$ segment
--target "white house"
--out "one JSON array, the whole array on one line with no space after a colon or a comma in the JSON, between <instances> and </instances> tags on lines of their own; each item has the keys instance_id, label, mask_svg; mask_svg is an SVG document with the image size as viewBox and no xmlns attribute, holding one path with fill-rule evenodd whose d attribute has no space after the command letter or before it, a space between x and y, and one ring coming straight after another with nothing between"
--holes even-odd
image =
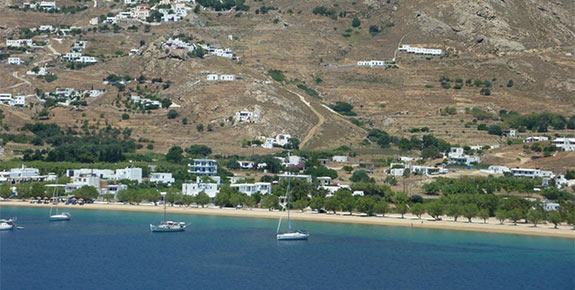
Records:
<instances>
[{"instance_id":1,"label":"white house","mask_svg":"<svg viewBox=\"0 0 575 290\"><path fill-rule=\"evenodd\" d=\"M511 130L503 130L502 136L507 137L516 137L516 130L509 129Z\"/></svg>"},{"instance_id":2,"label":"white house","mask_svg":"<svg viewBox=\"0 0 575 290\"><path fill-rule=\"evenodd\" d=\"M509 168L505 166L502 166L492 165L487 168L489 169L484 169L480 170L481 172L489 174L504 174L510 172L511 172Z\"/></svg>"},{"instance_id":3,"label":"white house","mask_svg":"<svg viewBox=\"0 0 575 290\"><path fill-rule=\"evenodd\" d=\"M428 55L438 56L442 54L443 53L442 49L432 49L424 48L412 47L409 45L402 45L398 50L401 52L411 53L415 54Z\"/></svg>"},{"instance_id":4,"label":"white house","mask_svg":"<svg viewBox=\"0 0 575 290\"><path fill-rule=\"evenodd\" d=\"M64 60L69 61L73 61L79 59L81 56L82 58L82 53L78 52L69 52L71 53L67 53L62 56Z\"/></svg>"},{"instance_id":5,"label":"white house","mask_svg":"<svg viewBox=\"0 0 575 290\"><path fill-rule=\"evenodd\" d=\"M163 183L170 184L175 182L175 180L172 176L172 173L161 173L155 172L150 174L150 182L153 183Z\"/></svg>"},{"instance_id":6,"label":"white house","mask_svg":"<svg viewBox=\"0 0 575 290\"><path fill-rule=\"evenodd\" d=\"M278 175L278 177L280 181L287 178L296 179L301 179L306 181L310 183L312 182L312 176L310 175L305 175L293 174L286 173Z\"/></svg>"},{"instance_id":7,"label":"white house","mask_svg":"<svg viewBox=\"0 0 575 290\"><path fill-rule=\"evenodd\" d=\"M236 112L235 119L236 122L244 122L257 123L259 120L260 119L259 114L249 111L238 111L240 112Z\"/></svg>"},{"instance_id":8,"label":"white house","mask_svg":"<svg viewBox=\"0 0 575 290\"><path fill-rule=\"evenodd\" d=\"M43 1L36 7L41 10L56 10L57 8L56 2L53 2Z\"/></svg>"},{"instance_id":9,"label":"white house","mask_svg":"<svg viewBox=\"0 0 575 290\"><path fill-rule=\"evenodd\" d=\"M331 185L331 177L327 177L328 176L324 177L318 177L316 178L318 182L320 185L321 186L327 186Z\"/></svg>"},{"instance_id":10,"label":"white house","mask_svg":"<svg viewBox=\"0 0 575 290\"><path fill-rule=\"evenodd\" d=\"M8 60L8 64L13 65L19 65L23 64L23 62L21 58L17 57L9 57Z\"/></svg>"},{"instance_id":11,"label":"white house","mask_svg":"<svg viewBox=\"0 0 575 290\"><path fill-rule=\"evenodd\" d=\"M372 60L370 61L359 61L357 62L357 66L368 67L384 67L386 66L385 61L379 60Z\"/></svg>"},{"instance_id":12,"label":"white house","mask_svg":"<svg viewBox=\"0 0 575 290\"><path fill-rule=\"evenodd\" d=\"M235 81L236 78L235 75L220 75L220 80L223 81Z\"/></svg>"},{"instance_id":13,"label":"white house","mask_svg":"<svg viewBox=\"0 0 575 290\"><path fill-rule=\"evenodd\" d=\"M337 184L335 185L321 186L319 187L326 190L330 193L325 197L329 197L333 195L337 191L342 189L351 190L351 188L349 185Z\"/></svg>"},{"instance_id":14,"label":"white house","mask_svg":"<svg viewBox=\"0 0 575 290\"><path fill-rule=\"evenodd\" d=\"M16 48L25 47L29 47L33 46L33 40L31 39L23 39L13 40L7 39L6 42L6 46L9 47L18 47Z\"/></svg>"},{"instance_id":15,"label":"white house","mask_svg":"<svg viewBox=\"0 0 575 290\"><path fill-rule=\"evenodd\" d=\"M115 174L114 179L120 180L125 179L129 180L136 181L139 183L143 182L142 181L142 169L140 168L128 167L124 169L117 169Z\"/></svg>"},{"instance_id":16,"label":"white house","mask_svg":"<svg viewBox=\"0 0 575 290\"><path fill-rule=\"evenodd\" d=\"M188 172L197 176L213 176L217 174L217 164L216 160L210 159L194 159L193 162L188 164L189 168Z\"/></svg>"},{"instance_id":17,"label":"white house","mask_svg":"<svg viewBox=\"0 0 575 290\"><path fill-rule=\"evenodd\" d=\"M47 67L40 67L38 71L39 72L32 71L32 70L25 73L28 75L38 75L42 76L47 75L48 72Z\"/></svg>"},{"instance_id":18,"label":"white house","mask_svg":"<svg viewBox=\"0 0 575 290\"><path fill-rule=\"evenodd\" d=\"M552 141L552 143L558 148L560 148L564 150L565 151L575 151L575 138L557 138Z\"/></svg>"},{"instance_id":19,"label":"white house","mask_svg":"<svg viewBox=\"0 0 575 290\"><path fill-rule=\"evenodd\" d=\"M271 193L271 187L272 189L271 183L263 182L260 182L251 184L250 183L232 184L229 186L232 188L237 188L240 193L244 193L251 196L253 194L257 193L266 194Z\"/></svg>"},{"instance_id":20,"label":"white house","mask_svg":"<svg viewBox=\"0 0 575 290\"><path fill-rule=\"evenodd\" d=\"M256 163L252 161L237 161L240 167L240 168L245 169L252 169L257 168L257 163Z\"/></svg>"},{"instance_id":21,"label":"white house","mask_svg":"<svg viewBox=\"0 0 575 290\"><path fill-rule=\"evenodd\" d=\"M84 168L80 169L70 169L66 171L66 176L72 178L77 176L90 174L96 176L97 176L102 179L114 179L115 175L115 174L114 170L108 169L93 169Z\"/></svg>"},{"instance_id":22,"label":"white house","mask_svg":"<svg viewBox=\"0 0 575 290\"><path fill-rule=\"evenodd\" d=\"M348 162L348 156L345 156L341 155L343 156L335 155L337 156L333 156L332 159L333 162L343 163Z\"/></svg>"},{"instance_id":23,"label":"white house","mask_svg":"<svg viewBox=\"0 0 575 290\"><path fill-rule=\"evenodd\" d=\"M219 184L217 183L210 183L200 182L198 178L196 182L197 183L183 183L182 186L182 193L185 195L189 195L196 196L201 192L205 192L210 198L214 198L217 194L219 192L218 188Z\"/></svg>"},{"instance_id":24,"label":"white house","mask_svg":"<svg viewBox=\"0 0 575 290\"><path fill-rule=\"evenodd\" d=\"M479 163L481 158L477 157L471 156L464 153L464 149L459 147L452 147L449 153L449 163L456 164L462 164L469 165L473 163Z\"/></svg>"},{"instance_id":25,"label":"white house","mask_svg":"<svg viewBox=\"0 0 575 290\"><path fill-rule=\"evenodd\" d=\"M26 96L20 95L18 96L14 96L12 102L11 106L16 107L25 107L26 103Z\"/></svg>"},{"instance_id":26,"label":"white house","mask_svg":"<svg viewBox=\"0 0 575 290\"><path fill-rule=\"evenodd\" d=\"M96 58L95 57L87 56L80 56L77 60L76 58L76 62L83 63L96 63L98 62Z\"/></svg>"},{"instance_id":27,"label":"white house","mask_svg":"<svg viewBox=\"0 0 575 290\"><path fill-rule=\"evenodd\" d=\"M274 145L283 146L289 142L289 139L291 139L291 135L287 134L279 134L274 138L265 138L265 140L261 147L270 149L274 147Z\"/></svg>"},{"instance_id":28,"label":"white house","mask_svg":"<svg viewBox=\"0 0 575 290\"><path fill-rule=\"evenodd\" d=\"M531 136L533 137L529 137L524 140L524 143L540 142L544 141L548 141L549 139L548 137L542 136Z\"/></svg>"},{"instance_id":29,"label":"white house","mask_svg":"<svg viewBox=\"0 0 575 290\"><path fill-rule=\"evenodd\" d=\"M45 31L52 32L50 31L55 31L55 28L51 25L41 25L38 29L38 31L47 32Z\"/></svg>"},{"instance_id":30,"label":"white house","mask_svg":"<svg viewBox=\"0 0 575 290\"><path fill-rule=\"evenodd\" d=\"M138 0L124 0L124 4L128 5L132 5L137 4L141 1Z\"/></svg>"},{"instance_id":31,"label":"white house","mask_svg":"<svg viewBox=\"0 0 575 290\"><path fill-rule=\"evenodd\" d=\"M219 78L220 77L216 74L209 74L206 76L206 80L211 81L217 81Z\"/></svg>"},{"instance_id":32,"label":"white house","mask_svg":"<svg viewBox=\"0 0 575 290\"><path fill-rule=\"evenodd\" d=\"M511 170L511 174L516 177L520 177L537 178L541 177L542 178L553 178L554 176L553 172L549 171L545 171L538 169L513 168Z\"/></svg>"}]
</instances>

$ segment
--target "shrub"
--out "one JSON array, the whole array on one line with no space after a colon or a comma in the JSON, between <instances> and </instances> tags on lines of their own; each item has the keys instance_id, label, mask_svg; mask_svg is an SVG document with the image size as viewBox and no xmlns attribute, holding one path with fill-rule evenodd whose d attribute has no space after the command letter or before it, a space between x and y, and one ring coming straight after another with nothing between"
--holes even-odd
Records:
<instances>
[{"instance_id":1,"label":"shrub","mask_svg":"<svg viewBox=\"0 0 575 290\"><path fill-rule=\"evenodd\" d=\"M285 81L285 77L282 71L273 69L271 70L269 70L268 73L272 79L273 79L278 82L283 82Z\"/></svg>"},{"instance_id":2,"label":"shrub","mask_svg":"<svg viewBox=\"0 0 575 290\"><path fill-rule=\"evenodd\" d=\"M352 21L352 27L359 27L361 25L361 21L358 19L360 18L354 17Z\"/></svg>"},{"instance_id":3,"label":"shrub","mask_svg":"<svg viewBox=\"0 0 575 290\"><path fill-rule=\"evenodd\" d=\"M130 118L129 114L125 113L123 114L122 115L122 120L128 120Z\"/></svg>"},{"instance_id":4,"label":"shrub","mask_svg":"<svg viewBox=\"0 0 575 290\"><path fill-rule=\"evenodd\" d=\"M179 114L178 113L178 112L174 110L170 110L167 115L168 119L173 119L177 118Z\"/></svg>"}]
</instances>

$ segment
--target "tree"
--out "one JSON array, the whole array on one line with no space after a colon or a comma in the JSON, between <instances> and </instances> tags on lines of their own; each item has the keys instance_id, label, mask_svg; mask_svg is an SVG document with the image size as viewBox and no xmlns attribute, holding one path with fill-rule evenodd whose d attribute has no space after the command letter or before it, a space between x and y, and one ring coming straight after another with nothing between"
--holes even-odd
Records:
<instances>
[{"instance_id":1,"label":"tree","mask_svg":"<svg viewBox=\"0 0 575 290\"><path fill-rule=\"evenodd\" d=\"M183 204L187 206L188 207L193 203L195 202L195 197L191 195L184 195L183 194L182 199Z\"/></svg>"},{"instance_id":2,"label":"tree","mask_svg":"<svg viewBox=\"0 0 575 290\"><path fill-rule=\"evenodd\" d=\"M476 216L479 210L476 204L468 203L470 204L466 204L463 208L463 216L465 216L470 224L472 222L472 218Z\"/></svg>"},{"instance_id":3,"label":"tree","mask_svg":"<svg viewBox=\"0 0 575 290\"><path fill-rule=\"evenodd\" d=\"M436 201L429 203L427 206L427 210L428 214L432 216L435 220L439 220L441 215L443 214L444 207L442 203L438 201Z\"/></svg>"},{"instance_id":4,"label":"tree","mask_svg":"<svg viewBox=\"0 0 575 290\"><path fill-rule=\"evenodd\" d=\"M271 211L275 208L279 207L279 198L276 196L271 194L267 194L262 197L261 203L261 207L263 208L267 208Z\"/></svg>"},{"instance_id":5,"label":"tree","mask_svg":"<svg viewBox=\"0 0 575 290\"><path fill-rule=\"evenodd\" d=\"M376 203L374 199L370 197L366 196L359 198L357 204L357 211L365 213L369 216L373 215L373 214L375 210Z\"/></svg>"},{"instance_id":6,"label":"tree","mask_svg":"<svg viewBox=\"0 0 575 290\"><path fill-rule=\"evenodd\" d=\"M481 219L483 219L485 225L487 219L490 217L489 210L487 209L480 209L478 215Z\"/></svg>"},{"instance_id":7,"label":"tree","mask_svg":"<svg viewBox=\"0 0 575 290\"><path fill-rule=\"evenodd\" d=\"M319 196L314 196L311 200L309 205L312 209L313 210L319 210L323 208L325 199L323 197Z\"/></svg>"},{"instance_id":8,"label":"tree","mask_svg":"<svg viewBox=\"0 0 575 290\"><path fill-rule=\"evenodd\" d=\"M114 196L115 198L114 194L108 193L103 195L103 199L108 202L112 201L113 199L114 201Z\"/></svg>"},{"instance_id":9,"label":"tree","mask_svg":"<svg viewBox=\"0 0 575 290\"><path fill-rule=\"evenodd\" d=\"M511 220L513 221L514 225L517 225L517 221L522 218L523 214L522 210L518 208L516 208L507 212L507 217Z\"/></svg>"},{"instance_id":10,"label":"tree","mask_svg":"<svg viewBox=\"0 0 575 290\"><path fill-rule=\"evenodd\" d=\"M180 163L183 159L183 151L181 147L177 146L172 146L174 147L171 147L165 157L166 157L166 160L175 163Z\"/></svg>"},{"instance_id":11,"label":"tree","mask_svg":"<svg viewBox=\"0 0 575 290\"><path fill-rule=\"evenodd\" d=\"M188 148L186 148L185 152L192 156L198 156L205 157L211 154L212 154L212 149L209 147L205 145L201 145L196 144L192 145Z\"/></svg>"},{"instance_id":12,"label":"tree","mask_svg":"<svg viewBox=\"0 0 575 290\"><path fill-rule=\"evenodd\" d=\"M0 197L4 198L5 199L9 198L12 194L12 191L9 184L7 183L0 185Z\"/></svg>"},{"instance_id":13,"label":"tree","mask_svg":"<svg viewBox=\"0 0 575 290\"><path fill-rule=\"evenodd\" d=\"M348 165L344 165L346 166L343 166L343 170L347 172L349 174L353 171L353 167Z\"/></svg>"},{"instance_id":14,"label":"tree","mask_svg":"<svg viewBox=\"0 0 575 290\"><path fill-rule=\"evenodd\" d=\"M488 134L494 135L498 135L498 136L502 135L503 131L500 126L496 125L492 125L488 127Z\"/></svg>"},{"instance_id":15,"label":"tree","mask_svg":"<svg viewBox=\"0 0 575 290\"><path fill-rule=\"evenodd\" d=\"M126 113L125 113L123 114L122 115L122 120L128 120L130 117L130 115Z\"/></svg>"},{"instance_id":16,"label":"tree","mask_svg":"<svg viewBox=\"0 0 575 290\"><path fill-rule=\"evenodd\" d=\"M570 225L572 225L574 230L575 230L575 212L571 212L567 214L566 219L567 223Z\"/></svg>"},{"instance_id":17,"label":"tree","mask_svg":"<svg viewBox=\"0 0 575 290\"><path fill-rule=\"evenodd\" d=\"M99 195L98 190L92 186L85 185L80 188L74 191L73 194L76 198L91 199L96 199Z\"/></svg>"},{"instance_id":18,"label":"tree","mask_svg":"<svg viewBox=\"0 0 575 290\"><path fill-rule=\"evenodd\" d=\"M367 175L367 172L364 170L358 170L357 172L356 170L350 178L350 181L357 183L361 182L364 183L375 183L375 180Z\"/></svg>"},{"instance_id":19,"label":"tree","mask_svg":"<svg viewBox=\"0 0 575 290\"><path fill-rule=\"evenodd\" d=\"M539 210L532 210L534 209L530 210L527 216L528 221L534 224L534 227L537 227L537 224L544 218L543 213Z\"/></svg>"},{"instance_id":20,"label":"tree","mask_svg":"<svg viewBox=\"0 0 575 290\"><path fill-rule=\"evenodd\" d=\"M547 219L549 222L554 224L554 228L557 229L558 225L563 221L563 219L560 213L556 211L551 211L553 212L550 212L547 218Z\"/></svg>"},{"instance_id":21,"label":"tree","mask_svg":"<svg viewBox=\"0 0 575 290\"><path fill-rule=\"evenodd\" d=\"M401 219L405 218L404 217L404 214L408 212L408 209L407 204L403 203L401 203L396 205L396 211L401 214Z\"/></svg>"},{"instance_id":22,"label":"tree","mask_svg":"<svg viewBox=\"0 0 575 290\"><path fill-rule=\"evenodd\" d=\"M203 191L202 191L196 196L195 200L196 204L200 205L203 209L204 207L204 206L210 202L210 197Z\"/></svg>"},{"instance_id":23,"label":"tree","mask_svg":"<svg viewBox=\"0 0 575 290\"><path fill-rule=\"evenodd\" d=\"M352 27L354 27L355 28L360 26L361 25L361 21L358 19L360 18L354 17L352 21Z\"/></svg>"},{"instance_id":24,"label":"tree","mask_svg":"<svg viewBox=\"0 0 575 290\"><path fill-rule=\"evenodd\" d=\"M178 112L172 109L172 110L169 111L167 115L168 119L173 119L177 118L179 114L178 113Z\"/></svg>"},{"instance_id":25,"label":"tree","mask_svg":"<svg viewBox=\"0 0 575 290\"><path fill-rule=\"evenodd\" d=\"M222 186L219 191L216 195L214 201L215 205L219 206L221 208L229 205L230 203L231 196L235 193L233 189L228 186Z\"/></svg>"},{"instance_id":26,"label":"tree","mask_svg":"<svg viewBox=\"0 0 575 290\"><path fill-rule=\"evenodd\" d=\"M412 214L416 215L419 218L417 219L421 219L422 214L426 213L425 212L425 209L423 205L424 204L419 203L415 203L417 204L412 205L411 210Z\"/></svg>"},{"instance_id":27,"label":"tree","mask_svg":"<svg viewBox=\"0 0 575 290\"><path fill-rule=\"evenodd\" d=\"M348 211L351 216L352 212L355 208L356 204L351 192L351 191L345 189L341 189L337 191L336 191L334 195L334 197L338 200L339 206L343 211Z\"/></svg>"},{"instance_id":28,"label":"tree","mask_svg":"<svg viewBox=\"0 0 575 290\"><path fill-rule=\"evenodd\" d=\"M41 197L48 196L46 192L46 189L44 185L40 183L33 183L31 188L30 193L32 197Z\"/></svg>"},{"instance_id":29,"label":"tree","mask_svg":"<svg viewBox=\"0 0 575 290\"><path fill-rule=\"evenodd\" d=\"M495 212L495 217L496 215L497 220L499 220L500 224L503 224L504 222L507 218L507 214L505 210L501 209L500 209Z\"/></svg>"},{"instance_id":30,"label":"tree","mask_svg":"<svg viewBox=\"0 0 575 290\"><path fill-rule=\"evenodd\" d=\"M309 202L305 199L300 199L292 203L294 209L297 209L301 211L302 212L304 212L304 209L308 206Z\"/></svg>"},{"instance_id":31,"label":"tree","mask_svg":"<svg viewBox=\"0 0 575 290\"><path fill-rule=\"evenodd\" d=\"M327 211L333 211L334 214L336 214L336 211L339 207L339 201L334 197L330 197L326 199L325 200L324 206Z\"/></svg>"},{"instance_id":32,"label":"tree","mask_svg":"<svg viewBox=\"0 0 575 290\"><path fill-rule=\"evenodd\" d=\"M462 214L462 209L460 205L453 204L446 206L446 212L447 216L450 216L454 218L454 222L457 222L457 218Z\"/></svg>"},{"instance_id":33,"label":"tree","mask_svg":"<svg viewBox=\"0 0 575 290\"><path fill-rule=\"evenodd\" d=\"M378 214L382 214L382 217L386 216L385 215L389 210L389 206L387 202L382 200L376 203L374 211Z\"/></svg>"},{"instance_id":34,"label":"tree","mask_svg":"<svg viewBox=\"0 0 575 290\"><path fill-rule=\"evenodd\" d=\"M409 198L406 193L395 192L392 198L392 200L395 204L406 203L408 202Z\"/></svg>"}]
</instances>

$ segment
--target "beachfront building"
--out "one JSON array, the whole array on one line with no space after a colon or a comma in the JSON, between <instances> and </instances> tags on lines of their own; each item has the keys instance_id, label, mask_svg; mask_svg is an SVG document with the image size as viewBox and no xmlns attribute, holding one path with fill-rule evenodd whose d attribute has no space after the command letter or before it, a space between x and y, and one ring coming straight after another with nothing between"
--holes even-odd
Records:
<instances>
[{"instance_id":1,"label":"beachfront building","mask_svg":"<svg viewBox=\"0 0 575 290\"><path fill-rule=\"evenodd\" d=\"M219 191L218 186L219 188L219 179L215 180L211 179L207 180L203 180L197 176L195 183L182 183L182 194L187 195L197 196L200 192L204 192L211 198L215 198L215 197Z\"/></svg>"},{"instance_id":2,"label":"beachfront building","mask_svg":"<svg viewBox=\"0 0 575 290\"><path fill-rule=\"evenodd\" d=\"M83 175L87 175L88 174L96 176L102 179L115 179L115 174L114 170L108 169L93 169L83 168L81 169L70 169L66 171L66 176L72 178Z\"/></svg>"},{"instance_id":3,"label":"beachfront building","mask_svg":"<svg viewBox=\"0 0 575 290\"><path fill-rule=\"evenodd\" d=\"M156 183L171 184L175 182L175 180L172 175L172 173L163 173L155 172L150 174L150 182L152 183Z\"/></svg>"},{"instance_id":4,"label":"beachfront building","mask_svg":"<svg viewBox=\"0 0 575 290\"><path fill-rule=\"evenodd\" d=\"M14 184L24 182L37 182L52 181L56 180L57 176L55 174L41 175L39 169L33 168L29 168L23 165L19 168L13 168L8 171L0 171L0 184L6 183L10 184Z\"/></svg>"},{"instance_id":5,"label":"beachfront building","mask_svg":"<svg viewBox=\"0 0 575 290\"><path fill-rule=\"evenodd\" d=\"M553 172L549 171L545 171L538 169L514 168L512 169L511 170L511 174L516 177L538 178L553 178L554 176Z\"/></svg>"},{"instance_id":6,"label":"beachfront building","mask_svg":"<svg viewBox=\"0 0 575 290\"><path fill-rule=\"evenodd\" d=\"M240 193L244 193L251 196L251 195L256 193L265 194L271 193L272 188L271 183L265 182L258 182L253 184L249 183L241 183L231 184L230 187L232 188L236 188Z\"/></svg>"},{"instance_id":7,"label":"beachfront building","mask_svg":"<svg viewBox=\"0 0 575 290\"><path fill-rule=\"evenodd\" d=\"M120 180L125 179L133 181L137 181L139 183L143 182L142 181L142 168L128 167L124 169L117 169L115 175L113 179Z\"/></svg>"},{"instance_id":8,"label":"beachfront building","mask_svg":"<svg viewBox=\"0 0 575 290\"><path fill-rule=\"evenodd\" d=\"M552 141L552 144L561 149L565 151L575 151L575 138L557 138Z\"/></svg>"},{"instance_id":9,"label":"beachfront building","mask_svg":"<svg viewBox=\"0 0 575 290\"><path fill-rule=\"evenodd\" d=\"M213 176L217 174L217 164L216 160L210 159L194 159L193 162L188 164L189 168L188 172L197 176Z\"/></svg>"},{"instance_id":10,"label":"beachfront building","mask_svg":"<svg viewBox=\"0 0 575 290\"><path fill-rule=\"evenodd\" d=\"M349 185L337 184L333 184L331 185L323 186L319 186L320 189L324 189L328 191L329 192L326 196L326 197L330 197L334 195L333 194L339 190L343 189L352 191L351 190L351 188Z\"/></svg>"}]
</instances>

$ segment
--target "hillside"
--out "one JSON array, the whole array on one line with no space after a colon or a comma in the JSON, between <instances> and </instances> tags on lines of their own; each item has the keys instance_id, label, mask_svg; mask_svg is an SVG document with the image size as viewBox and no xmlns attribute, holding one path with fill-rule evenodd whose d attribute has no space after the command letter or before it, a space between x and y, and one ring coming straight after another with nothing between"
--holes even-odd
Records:
<instances>
[{"instance_id":1,"label":"hillside","mask_svg":"<svg viewBox=\"0 0 575 290\"><path fill-rule=\"evenodd\" d=\"M465 111L475 107L495 114L501 110L523 113L547 111L569 116L573 115L575 99L575 57L567 54L575 51L575 8L570 1L505 0L383 1L374 0L356 1L254 1L248 0L249 11L215 11L206 7L195 13L190 9L183 21L150 25L134 21L118 22L116 31L89 24L90 19L108 14L113 15L126 10L125 4L108 1L85 2L89 8L72 14L54 14L8 8L13 5L22 6L22 1L2 2L0 10L0 49L25 60L25 66L0 65L0 93L28 95L67 87L79 90L106 90L102 96L87 98L87 106L58 106L49 108L49 119L41 122L55 122L62 127L78 128L87 122L87 127L100 128L107 126L133 129L132 137L154 140L156 151L165 152L172 145L206 144L225 154L265 152L264 149L241 148L242 141L288 133L300 140L304 149L334 148L344 145L368 151L378 146L360 144L369 129L378 128L400 137L418 136L423 133L408 132L414 128L428 127L435 136L460 145L489 145L501 142L500 138L466 125L475 118ZM35 28L41 25L77 26L84 31L74 36L35 35L34 40L45 42L45 47L24 52L5 49L5 39L17 39L23 28ZM43 108L37 99L29 96L27 108L4 107L3 133L13 132L24 124L33 122ZM236 59L207 55L202 58L190 56L184 50L168 48L163 44L176 37L232 50ZM152 96L159 99L166 98L176 105L177 118L167 119L169 109L139 110L126 105L131 95ZM78 69L70 69L60 58L69 51L75 40L87 40L84 54L96 57L99 63ZM443 56L419 56L396 51L402 45L443 49ZM135 77L146 76L142 82L133 81L123 90L102 82L110 74ZM51 82L27 75L26 71L46 64L57 79ZM258 123L231 122L237 111L252 111L262 116ZM389 68L354 66L358 61L395 59L395 65ZM337 102L350 103L357 116L345 117L328 108ZM237 76L235 81L206 81L207 73ZM280 70L286 78L282 81L273 80L269 70ZM489 81L489 95L479 93L487 85L474 85L474 80ZM440 109L455 106L456 114L441 114ZM80 5L71 1L58 1L58 5ZM315 8L324 6L327 12L314 14ZM352 21L356 16L361 24L353 28ZM449 89L439 80L448 77ZM162 78L162 83L152 83L152 78ZM560 134L573 134L574 130L562 130ZM129 55L130 49L138 49L136 53ZM463 85L456 89L458 78Z\"/></svg>"}]
</instances>

